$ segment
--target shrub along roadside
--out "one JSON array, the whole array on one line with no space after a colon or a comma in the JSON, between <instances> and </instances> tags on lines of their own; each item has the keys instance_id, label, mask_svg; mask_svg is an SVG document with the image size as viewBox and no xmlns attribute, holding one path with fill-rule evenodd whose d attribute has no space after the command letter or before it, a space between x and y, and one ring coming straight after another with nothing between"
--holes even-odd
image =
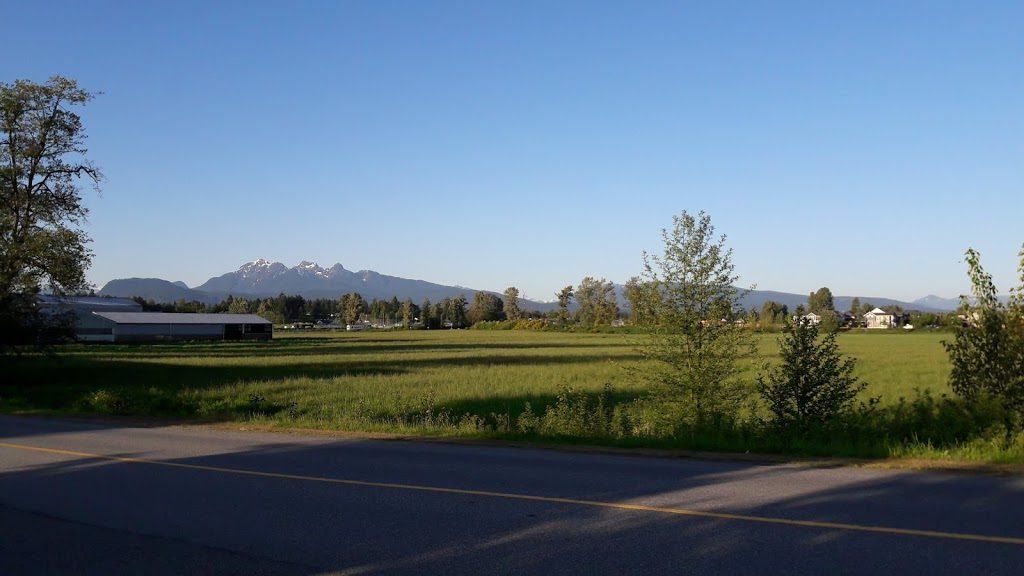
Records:
<instances>
[{"instance_id":1,"label":"shrub along roadside","mask_svg":"<svg viewBox=\"0 0 1024 576\"><path fill-rule=\"evenodd\" d=\"M590 394L566 388L560 390L555 404L540 411L527 403L520 415L513 416L514 428L506 428L504 419L492 417L478 420L475 426L467 426L465 419L450 429L489 437L550 440L625 446L643 446L703 451L877 458L894 457L922 457L942 459L1024 463L1024 433L1017 433L1010 444L1001 444L1003 411L997 402L968 402L945 395L937 397L928 392L915 391L913 396L884 407L875 399L859 403L828 420L809 422L797 433L771 419L753 415L741 418L682 424L656 402L644 398L624 403L611 402L614 392L609 384L601 394ZM415 428L415 417L408 422Z\"/></svg>"},{"instance_id":2,"label":"shrub along roadside","mask_svg":"<svg viewBox=\"0 0 1024 576\"><path fill-rule=\"evenodd\" d=\"M967 324L957 329L953 341L943 343L949 355L952 366L950 384L955 393L969 401L992 400L999 402L1003 411L1006 445L1012 445L1015 431L1019 431L1021 422L1024 418L1024 246L1021 247L1018 271L1022 285L1011 290L1007 305L1001 302L991 276L982 267L979 253L969 248L965 254L974 296L973 302L965 296L961 297L961 312L968 320Z\"/></svg>"},{"instance_id":3,"label":"shrub along roadside","mask_svg":"<svg viewBox=\"0 0 1024 576\"><path fill-rule=\"evenodd\" d=\"M741 418L681 424L672 412L648 398L616 403L616 391L609 383L600 394L560 387L554 403L540 408L526 401L521 409L483 415L457 412L437 403L432 391L420 398L395 398L402 413L378 413L361 404L350 407L328 427L352 430L632 447L642 447L719 452L738 452L823 457L827 456L877 458L895 457L1024 464L1024 433L1017 432L1009 443L1002 442L1004 410L997 401L967 401L922 390L885 407L876 399L860 402L830 420L809 422L796 434L792 428L780 426L773 419L753 414ZM258 403L237 408L236 420L296 427L321 428L324 424L308 414L308 408L296 403L268 403L261 397Z\"/></svg>"},{"instance_id":4,"label":"shrub along roadside","mask_svg":"<svg viewBox=\"0 0 1024 576\"><path fill-rule=\"evenodd\" d=\"M868 386L853 375L856 360L839 355L836 331L826 331L826 335L819 340L818 326L805 319L801 319L785 333L780 342L781 363L776 366L766 365L758 376L758 390L772 416L773 425L799 435L812 427L825 426L849 412L855 400Z\"/></svg>"}]
</instances>

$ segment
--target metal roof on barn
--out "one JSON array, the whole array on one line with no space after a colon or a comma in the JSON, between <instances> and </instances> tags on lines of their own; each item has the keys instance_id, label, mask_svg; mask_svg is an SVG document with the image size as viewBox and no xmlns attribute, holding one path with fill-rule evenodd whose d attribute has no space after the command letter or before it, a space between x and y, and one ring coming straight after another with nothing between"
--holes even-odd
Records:
<instances>
[{"instance_id":1,"label":"metal roof on barn","mask_svg":"<svg viewBox=\"0 0 1024 576\"><path fill-rule=\"evenodd\" d=\"M41 303L45 305L82 305L92 307L123 307L128 306L137 308L141 306L134 300L127 298L104 297L90 296L80 296L58 297L50 295L39 295L38 298Z\"/></svg>"},{"instance_id":2,"label":"metal roof on barn","mask_svg":"<svg viewBox=\"0 0 1024 576\"><path fill-rule=\"evenodd\" d=\"M271 324L271 322L255 314L226 314L192 313L135 312L94 312L94 314L120 324L168 324L191 325L232 324Z\"/></svg>"}]
</instances>

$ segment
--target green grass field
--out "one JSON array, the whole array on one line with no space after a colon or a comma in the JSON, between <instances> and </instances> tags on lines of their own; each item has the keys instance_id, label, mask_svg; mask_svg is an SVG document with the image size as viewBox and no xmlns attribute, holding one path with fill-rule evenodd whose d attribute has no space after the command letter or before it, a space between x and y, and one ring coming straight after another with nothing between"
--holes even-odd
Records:
<instances>
[{"instance_id":1,"label":"green grass field","mask_svg":"<svg viewBox=\"0 0 1024 576\"><path fill-rule=\"evenodd\" d=\"M430 398L454 412L482 414L521 407L524 401L544 402L553 398L559 384L597 390L606 382L622 376L613 363L633 361L633 350L622 336L508 331L499 332L462 330L295 334L277 337L271 342L228 342L134 345L74 345L59 349L54 357L22 357L10 383L0 389L0 405L4 410L29 409L67 413L99 411L183 418L236 419L281 412L273 407L291 406L304 423L337 428L353 428L348 415L402 416Z\"/></svg>"},{"instance_id":2,"label":"green grass field","mask_svg":"<svg viewBox=\"0 0 1024 576\"><path fill-rule=\"evenodd\" d=\"M0 410L65 414L106 413L214 420L262 419L339 429L390 428L428 407L455 415L518 414L527 400L537 408L553 403L560 385L597 393L608 383L614 386L616 400L623 401L643 395L642 384L630 380L623 367L639 361L633 345L642 336L627 334L585 334L553 332L442 330L277 335L271 342L221 342L131 345L73 345L59 348L53 356L22 356L0 392ZM858 359L856 375L870 384L866 394L881 397L884 404L913 394L915 388L940 394L948 391L949 364L940 341L949 334L892 332L846 333L839 340L843 352ZM759 335L759 351L764 360L777 361L777 334ZM752 380L756 366L752 358L747 371Z\"/></svg>"},{"instance_id":3,"label":"green grass field","mask_svg":"<svg viewBox=\"0 0 1024 576\"><path fill-rule=\"evenodd\" d=\"M950 366L941 342L951 333L890 331L845 333L838 338L842 352L857 359L856 375L869 384L861 400L880 397L878 408L810 437L780 436L747 414L738 424L712 430L665 431L651 425L649 406L632 402L645 396L644 384L633 380L626 369L641 360L634 348L642 334L445 330L338 333L296 333L276 336L273 341L63 346L46 353L8 357L0 390L0 412L66 416L86 415L231 423L248 426L480 437L722 451L855 456L1024 464L1024 434L1018 432L1009 446L998 433L999 414L985 407L975 410L947 398ZM778 334L760 334L758 357L745 362L746 375L753 385L759 362L778 360ZM542 423L548 406L556 411L555 428ZM523 427L527 402L536 425Z\"/></svg>"}]
</instances>

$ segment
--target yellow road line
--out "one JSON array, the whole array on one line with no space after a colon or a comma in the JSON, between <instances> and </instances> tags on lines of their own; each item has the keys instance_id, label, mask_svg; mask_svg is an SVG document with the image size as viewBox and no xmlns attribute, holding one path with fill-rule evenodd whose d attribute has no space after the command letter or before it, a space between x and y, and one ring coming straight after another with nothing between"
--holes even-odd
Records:
<instances>
[{"instance_id":1,"label":"yellow road line","mask_svg":"<svg viewBox=\"0 0 1024 576\"><path fill-rule=\"evenodd\" d=\"M678 515L726 520L885 534L1009 544L1024 545L1024 538L899 528L806 520L801 520L640 505L478 490L344 479L308 476L192 464L88 453L7 443L0 442L0 447L21 450L128 463L146 464L211 472L312 482L463 495L553 503Z\"/></svg>"}]
</instances>

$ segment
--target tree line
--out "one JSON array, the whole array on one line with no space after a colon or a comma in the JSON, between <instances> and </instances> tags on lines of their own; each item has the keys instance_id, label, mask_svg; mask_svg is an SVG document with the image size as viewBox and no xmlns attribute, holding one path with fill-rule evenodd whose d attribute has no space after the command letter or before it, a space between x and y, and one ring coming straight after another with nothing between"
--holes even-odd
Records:
<instances>
[{"instance_id":1,"label":"tree line","mask_svg":"<svg viewBox=\"0 0 1024 576\"><path fill-rule=\"evenodd\" d=\"M507 310L502 300L493 294L477 291L471 306L464 295L453 298L445 298L433 304L427 297L419 305L408 298L401 301L397 298L365 300L359 293L346 293L338 298L309 298L281 293L273 297L248 297L231 295L214 304L207 304L197 300L163 303L138 297L131 298L147 311L179 313L213 313L256 314L276 324L337 324L342 326L363 323L380 325L428 328L458 328L470 326L476 322L511 319L517 320L525 316L544 317L540 311L524 311L514 308Z\"/></svg>"}]
</instances>

